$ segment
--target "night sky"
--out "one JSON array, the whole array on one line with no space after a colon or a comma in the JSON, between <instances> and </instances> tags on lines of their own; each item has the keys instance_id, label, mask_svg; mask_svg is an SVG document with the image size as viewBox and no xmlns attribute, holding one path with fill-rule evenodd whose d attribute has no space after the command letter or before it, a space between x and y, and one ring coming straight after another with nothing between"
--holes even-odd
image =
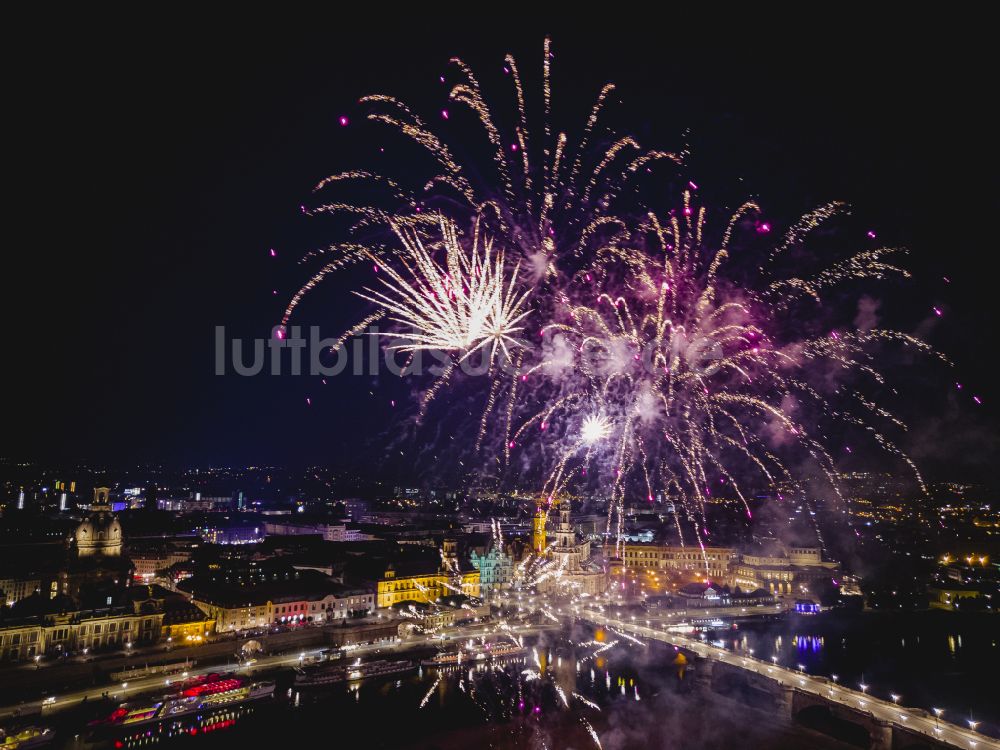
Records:
<instances>
[{"instance_id":1,"label":"night sky","mask_svg":"<svg viewBox=\"0 0 1000 750\"><path fill-rule=\"evenodd\" d=\"M624 103L613 114L643 145L677 149L690 142L693 153L688 174L724 204L756 194L780 228L821 201L843 199L888 242L910 246L913 284L883 291L881 312L902 330L922 330L957 362L956 374L927 384L922 366L914 365L913 448L933 477L986 479L998 456L995 377L997 330L994 221L998 196L994 104L995 68L988 48L966 35L957 48L915 34L908 42L864 24L827 30L829 42L750 33L735 47L704 31L696 44L679 27L660 35L548 28L429 29L414 25L407 33L353 29L319 22L270 36L218 28L135 31L44 34L8 94L13 171L8 173L8 227L2 282L6 344L3 349L4 395L0 456L57 461L158 462L206 465L317 462L377 467L390 423L386 394L367 379L344 377L322 389L313 378L215 377L212 335L217 324L242 337L266 336L305 273L294 261L325 238L298 209L320 177L346 168L379 166L379 130L364 121L355 103L362 94L395 93L431 118L447 96L437 79L454 53L469 61L494 103L508 95L499 73L505 51L515 53L529 89L536 82L543 34L554 35L554 120L577 133L602 83L614 80ZM319 289L300 322L322 322L329 334L355 310L335 279ZM935 304L946 314L927 329ZM952 393L954 379L966 383L965 394ZM984 398L982 408L970 403L971 391Z\"/></svg>"}]
</instances>

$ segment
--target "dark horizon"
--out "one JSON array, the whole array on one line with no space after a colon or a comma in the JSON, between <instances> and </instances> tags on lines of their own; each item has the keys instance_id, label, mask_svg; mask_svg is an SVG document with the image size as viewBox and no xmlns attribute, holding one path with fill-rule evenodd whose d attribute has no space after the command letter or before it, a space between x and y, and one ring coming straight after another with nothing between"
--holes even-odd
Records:
<instances>
[{"instance_id":1,"label":"dark horizon","mask_svg":"<svg viewBox=\"0 0 1000 750\"><path fill-rule=\"evenodd\" d=\"M273 41L189 34L184 40L98 35L99 45L50 40L49 70L40 66L19 80L18 216L27 230L11 249L3 298L9 330L5 420L0 456L46 463L161 464L169 466L334 465L371 473L392 469L385 455L394 426L385 403L398 388L366 377L344 377L324 390L313 377L247 378L213 375L215 326L245 338L267 335L305 275L296 260L325 239L298 210L319 178L343 169L373 165L373 126L362 121L355 101L367 93L390 92L432 114L444 95L436 79L453 53L467 60L498 99L507 95L494 76L508 50L517 56L525 78L533 81L544 34L539 29L495 29L493 33L381 32L377 39L348 31ZM904 331L920 330L957 364L953 374L914 367L911 449L929 478L989 482L997 457L997 421L989 375L999 361L991 340L999 322L988 264L998 192L988 96L992 75L986 47L932 48L916 41L898 48L882 39L832 50L709 48L704 54L671 52L645 34L594 46L590 35L554 30L554 119L577 131L601 85L614 80L623 99L619 118L644 145L675 149L691 144L688 170L720 204L756 195L779 227L827 200L842 199L888 243L907 245L914 279L879 296L882 313ZM336 336L344 287L335 280L320 289L302 324L317 323Z\"/></svg>"}]
</instances>

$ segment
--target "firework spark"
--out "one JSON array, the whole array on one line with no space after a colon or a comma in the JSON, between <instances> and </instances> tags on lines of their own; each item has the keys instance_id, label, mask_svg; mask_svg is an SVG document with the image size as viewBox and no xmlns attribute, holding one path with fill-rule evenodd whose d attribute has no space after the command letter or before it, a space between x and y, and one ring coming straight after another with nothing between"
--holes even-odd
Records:
<instances>
[{"instance_id":1,"label":"firework spark","mask_svg":"<svg viewBox=\"0 0 1000 750\"><path fill-rule=\"evenodd\" d=\"M585 419L581 428L581 438L587 445L592 445L607 437L611 432L611 425L607 419L599 416L590 416Z\"/></svg>"},{"instance_id":2,"label":"firework spark","mask_svg":"<svg viewBox=\"0 0 1000 750\"><path fill-rule=\"evenodd\" d=\"M889 435L906 427L888 406L865 394L867 388L890 391L878 357L882 347L902 346L933 354L926 344L911 335L871 326L856 330L824 324L823 306L843 284L907 277L899 247L868 248L812 267L801 260L812 235L849 215L848 205L833 201L808 212L781 234L753 200L745 202L721 221L694 197L694 181L667 207L646 204L663 165L675 176L685 154L643 148L634 137L605 129L602 115L615 86L603 87L576 141L551 126L551 43L546 39L543 60L544 123L530 129L521 76L513 56L505 60L515 104L513 133L503 131L469 65L452 59L451 106L441 114L453 133L465 118L481 129L492 153L488 164L465 164L414 110L390 95L363 97L369 121L390 129L430 156L437 170L417 180L356 170L335 174L319 183L317 196L362 182L385 199L362 203L334 196L306 211L313 216L333 214L349 217L357 241L332 246L315 255L331 259L292 297L285 323L302 298L332 271L370 262L378 282L354 293L376 308L344 335L354 335L374 320L387 319L397 327L395 347L411 353L429 349L447 352L451 363L417 400L420 418L448 392L446 409L469 416L466 444L486 458L487 469L515 482L534 481L543 501L585 484L608 499L608 535L620 543L625 503L639 499L671 503L680 543L708 544L706 504L721 494L749 516L749 489L792 483L800 466L827 478L838 499L838 472L829 438L833 426L867 436L882 449L921 475ZM473 388L462 386L463 364L478 351L485 351L489 368ZM556 575L539 563L530 577Z\"/></svg>"},{"instance_id":3,"label":"firework spark","mask_svg":"<svg viewBox=\"0 0 1000 750\"><path fill-rule=\"evenodd\" d=\"M393 225L403 251L399 259L404 270L399 272L391 265L385 265L385 271L379 278L382 290L367 289L356 294L383 309L391 319L404 327L401 331L385 334L398 340L392 347L404 351L430 349L459 353L461 362L483 347L490 347L490 363L494 361L499 349L509 356L511 346L517 345L515 336L522 328L518 325L529 313L523 309L528 291L518 292L518 266L508 273L503 252L493 252L490 239L481 242L477 231L470 247L466 248L460 240L456 225L439 216L440 238L445 251L445 264L439 265L417 232ZM377 263L380 258L369 252L369 257Z\"/></svg>"}]
</instances>

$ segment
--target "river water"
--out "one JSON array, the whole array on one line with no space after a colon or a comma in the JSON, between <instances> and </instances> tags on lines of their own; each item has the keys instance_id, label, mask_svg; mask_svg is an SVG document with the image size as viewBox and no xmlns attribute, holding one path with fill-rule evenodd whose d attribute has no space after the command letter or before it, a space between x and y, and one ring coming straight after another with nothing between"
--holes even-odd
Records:
<instances>
[{"instance_id":1,"label":"river water","mask_svg":"<svg viewBox=\"0 0 1000 750\"><path fill-rule=\"evenodd\" d=\"M863 683L870 694L889 700L898 694L900 704L928 709L943 708L945 718L955 722L980 721L979 730L995 733L1000 720L1000 620L995 615L933 611L903 613L833 612L813 616L797 615L781 620L746 624L709 631L705 637L739 653L753 649L753 656L766 660L776 656L784 667L803 666L809 673L830 676L835 674L841 684L856 689Z\"/></svg>"},{"instance_id":2,"label":"river water","mask_svg":"<svg viewBox=\"0 0 1000 750\"><path fill-rule=\"evenodd\" d=\"M745 747L834 749L846 747L733 701L693 689L691 672L674 665L675 650L663 644L636 645L609 632L602 643L619 642L595 655L594 632L581 626L528 641L529 655L505 661L496 668L424 668L411 673L311 690L294 690L289 672L278 674L276 699L219 714L209 724L191 721L190 731L171 738L154 735L126 745L201 748L326 748L344 746L449 750L461 748L596 748L591 727L605 750L652 747L673 748ZM957 721L972 715L991 734L999 722L997 690L989 691L1000 661L996 620L985 617L951 617L949 612L890 615L863 613L827 613L817 616L747 624L706 632L706 639L768 659L774 654L785 665L802 664L810 673L837 674L841 683L853 687L863 679L873 695L899 694L904 705L945 707L945 717ZM75 718L62 721L59 745L82 749L85 743L73 740Z\"/></svg>"}]
</instances>

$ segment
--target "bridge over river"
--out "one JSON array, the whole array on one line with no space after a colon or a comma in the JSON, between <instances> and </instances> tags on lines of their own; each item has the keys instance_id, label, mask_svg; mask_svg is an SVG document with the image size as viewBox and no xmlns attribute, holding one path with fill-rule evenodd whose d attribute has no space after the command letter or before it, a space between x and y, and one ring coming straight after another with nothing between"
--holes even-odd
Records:
<instances>
[{"instance_id":1,"label":"bridge over river","mask_svg":"<svg viewBox=\"0 0 1000 750\"><path fill-rule=\"evenodd\" d=\"M756 697L755 705L784 715L788 720L815 727L837 724L846 728L858 745L877 750L917 750L921 748L961 748L965 750L1000 750L1000 742L968 728L951 723L922 709L905 707L843 686L826 677L812 675L748 655L739 654L669 630L674 623L670 618L627 621L616 619L601 611L579 608L575 613L581 619L604 628L642 638L667 643L685 652L694 669L695 678L703 688L722 693L742 692Z\"/></svg>"}]
</instances>

